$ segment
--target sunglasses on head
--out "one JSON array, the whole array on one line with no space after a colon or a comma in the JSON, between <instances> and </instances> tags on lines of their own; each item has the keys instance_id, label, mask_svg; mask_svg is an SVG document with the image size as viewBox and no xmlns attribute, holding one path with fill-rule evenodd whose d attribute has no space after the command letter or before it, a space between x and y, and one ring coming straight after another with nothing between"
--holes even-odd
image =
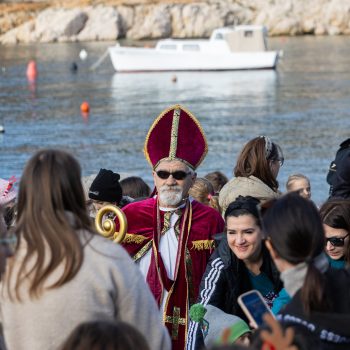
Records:
<instances>
[{"instance_id":1,"label":"sunglasses on head","mask_svg":"<svg viewBox=\"0 0 350 350\"><path fill-rule=\"evenodd\" d=\"M181 170L173 172L163 171L165 170L158 170L160 171L156 171L157 176L162 179L168 179L170 175L172 175L174 179L178 180L182 180L186 178L190 173L190 172L181 171Z\"/></svg>"},{"instance_id":2,"label":"sunglasses on head","mask_svg":"<svg viewBox=\"0 0 350 350\"><path fill-rule=\"evenodd\" d=\"M345 241L344 243L346 237L350 235L348 233L346 236L342 237L334 237L326 238L326 245L328 241L335 247L343 247L345 243Z\"/></svg>"}]
</instances>

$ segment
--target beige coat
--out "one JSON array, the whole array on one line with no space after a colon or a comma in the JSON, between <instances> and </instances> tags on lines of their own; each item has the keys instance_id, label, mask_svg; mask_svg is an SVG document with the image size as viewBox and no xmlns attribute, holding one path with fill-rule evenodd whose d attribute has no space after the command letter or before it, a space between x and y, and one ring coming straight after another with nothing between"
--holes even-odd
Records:
<instances>
[{"instance_id":1,"label":"beige coat","mask_svg":"<svg viewBox=\"0 0 350 350\"><path fill-rule=\"evenodd\" d=\"M24 295L22 303L9 301L5 288L1 296L1 312L0 319L2 323L5 340L8 350L56 350L76 326L82 322L101 320L113 321L120 320L129 323L137 328L147 339L152 350L171 350L170 339L167 331L162 324L159 310L153 297L138 268L122 247L98 235L94 235L91 240L86 240L91 234L81 232L81 237L84 244L84 259L80 270L72 280L57 288L47 290L37 299L32 300ZM26 248L24 243L16 255L15 266L16 270ZM50 277L48 283L55 281L62 271L59 267ZM28 289L23 284L23 291Z\"/></svg>"},{"instance_id":2,"label":"beige coat","mask_svg":"<svg viewBox=\"0 0 350 350\"><path fill-rule=\"evenodd\" d=\"M268 186L258 178L254 176L248 177L237 177L230 180L221 190L219 194L219 202L223 216L230 203L234 201L239 195L244 196L251 196L256 198L263 202L269 199L276 198L280 197L280 193L274 191Z\"/></svg>"}]
</instances>

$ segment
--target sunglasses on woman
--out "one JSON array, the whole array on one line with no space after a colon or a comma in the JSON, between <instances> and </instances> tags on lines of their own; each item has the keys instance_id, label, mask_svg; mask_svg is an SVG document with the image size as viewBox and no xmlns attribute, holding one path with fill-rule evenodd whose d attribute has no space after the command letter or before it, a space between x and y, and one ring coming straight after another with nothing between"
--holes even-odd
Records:
<instances>
[{"instance_id":1,"label":"sunglasses on woman","mask_svg":"<svg viewBox=\"0 0 350 350\"><path fill-rule=\"evenodd\" d=\"M171 172L160 170L158 171L156 171L157 176L162 179L168 179L170 175L172 175L174 179L179 180L184 180L190 173L191 172L179 171Z\"/></svg>"},{"instance_id":2,"label":"sunglasses on woman","mask_svg":"<svg viewBox=\"0 0 350 350\"><path fill-rule=\"evenodd\" d=\"M348 233L346 236L342 237L334 237L326 238L326 245L328 241L335 247L343 247L345 243L345 238L350 235Z\"/></svg>"}]
</instances>

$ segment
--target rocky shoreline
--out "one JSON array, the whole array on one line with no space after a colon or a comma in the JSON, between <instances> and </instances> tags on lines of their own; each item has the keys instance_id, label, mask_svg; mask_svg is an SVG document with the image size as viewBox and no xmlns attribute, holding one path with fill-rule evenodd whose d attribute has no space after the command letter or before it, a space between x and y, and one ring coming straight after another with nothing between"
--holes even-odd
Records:
<instances>
[{"instance_id":1,"label":"rocky shoreline","mask_svg":"<svg viewBox=\"0 0 350 350\"><path fill-rule=\"evenodd\" d=\"M118 5L109 5L83 6L68 8L48 7L26 13L18 12L18 17L13 13L0 16L0 25L1 29L0 44L8 44L42 42L64 42L110 40L125 38L136 40L172 37L177 38L201 38L208 37L214 28L238 24L262 24L267 27L270 36L294 35L350 35L350 1L338 0L229 0L216 1L208 0L204 2L178 3L122 3Z\"/></svg>"}]
</instances>

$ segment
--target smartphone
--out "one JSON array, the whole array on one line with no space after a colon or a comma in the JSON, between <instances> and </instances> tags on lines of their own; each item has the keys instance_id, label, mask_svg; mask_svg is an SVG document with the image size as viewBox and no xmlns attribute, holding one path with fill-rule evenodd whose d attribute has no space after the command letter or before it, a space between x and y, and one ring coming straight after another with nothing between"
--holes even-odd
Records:
<instances>
[{"instance_id":1,"label":"smartphone","mask_svg":"<svg viewBox=\"0 0 350 350\"><path fill-rule=\"evenodd\" d=\"M260 327L264 323L263 319L263 315L266 313L273 315L271 311L260 292L256 290L251 290L251 291L244 293L238 297L238 302L244 312L249 320L252 326L256 328Z\"/></svg>"}]
</instances>

